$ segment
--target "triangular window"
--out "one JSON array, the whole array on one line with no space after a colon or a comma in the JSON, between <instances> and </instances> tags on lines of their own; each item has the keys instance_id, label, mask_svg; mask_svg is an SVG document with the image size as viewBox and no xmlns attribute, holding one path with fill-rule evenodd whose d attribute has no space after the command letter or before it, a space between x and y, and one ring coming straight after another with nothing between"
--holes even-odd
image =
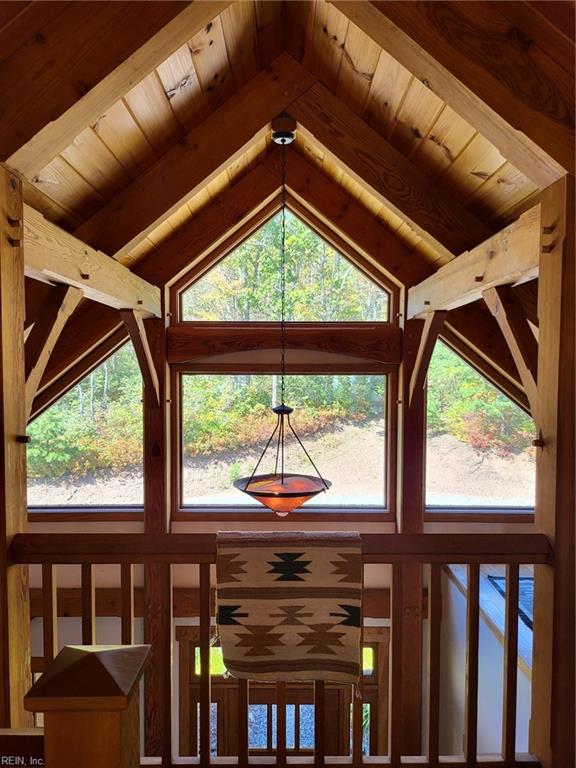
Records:
<instances>
[{"instance_id":1,"label":"triangular window","mask_svg":"<svg viewBox=\"0 0 576 768\"><path fill-rule=\"evenodd\" d=\"M286 319L290 321L324 322L388 321L390 295L292 213L287 210L286 215ZM273 217L181 295L181 319L209 321L276 321L280 319L280 286L279 275L281 232L281 214Z\"/></svg>"},{"instance_id":2,"label":"triangular window","mask_svg":"<svg viewBox=\"0 0 576 768\"><path fill-rule=\"evenodd\" d=\"M531 445L534 438L534 425L532 419L516 404L498 390L457 354L440 341L435 347L428 373L427 418L426 507L465 509L471 507L513 509L533 508L535 503L535 458Z\"/></svg>"},{"instance_id":3,"label":"triangular window","mask_svg":"<svg viewBox=\"0 0 576 768\"><path fill-rule=\"evenodd\" d=\"M132 346L129 342L109 357L29 425L28 433L32 438L27 455L28 481L28 505L34 507L67 506L130 506L143 504L143 435L142 380L138 363Z\"/></svg>"}]
</instances>

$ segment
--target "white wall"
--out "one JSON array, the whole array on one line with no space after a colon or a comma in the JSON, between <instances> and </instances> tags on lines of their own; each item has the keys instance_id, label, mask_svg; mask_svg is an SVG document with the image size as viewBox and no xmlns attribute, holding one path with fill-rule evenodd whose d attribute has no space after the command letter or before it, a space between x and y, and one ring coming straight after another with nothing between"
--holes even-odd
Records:
<instances>
[{"instance_id":1,"label":"white wall","mask_svg":"<svg viewBox=\"0 0 576 768\"><path fill-rule=\"evenodd\" d=\"M444 573L442 586L443 604L441 638L440 750L442 754L454 755L463 754L465 698L466 621L466 600L454 583ZM504 654L503 645L481 618L479 636L478 746L478 754L492 754L501 752L503 693L503 670ZM519 667L517 693L517 727L516 752L528 752L528 734L530 714L531 682Z\"/></svg>"}]
</instances>

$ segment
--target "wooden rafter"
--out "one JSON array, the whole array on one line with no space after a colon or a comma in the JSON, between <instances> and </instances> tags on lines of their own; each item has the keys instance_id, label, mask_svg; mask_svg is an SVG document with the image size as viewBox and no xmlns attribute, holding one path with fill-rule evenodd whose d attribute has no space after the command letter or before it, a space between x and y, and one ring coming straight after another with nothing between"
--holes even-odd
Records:
<instances>
[{"instance_id":1,"label":"wooden rafter","mask_svg":"<svg viewBox=\"0 0 576 768\"><path fill-rule=\"evenodd\" d=\"M531 280L537 276L540 254L540 206L538 204L520 216L518 220L475 248L462 254L457 258L442 267L433 275L409 290L408 318L422 317L428 312L453 309L470 303L480 298L486 289L503 284L516 284Z\"/></svg>"},{"instance_id":2,"label":"wooden rafter","mask_svg":"<svg viewBox=\"0 0 576 768\"><path fill-rule=\"evenodd\" d=\"M537 375L538 345L529 324L521 304L509 286L498 286L489 289L482 294L485 301L498 323L513 357L529 401L532 415L536 420L537 394Z\"/></svg>"},{"instance_id":3,"label":"wooden rafter","mask_svg":"<svg viewBox=\"0 0 576 768\"><path fill-rule=\"evenodd\" d=\"M81 239L118 257L136 245L159 223L200 189L204 188L217 174L230 165L267 131L270 121L313 84L315 78L287 54L283 54L190 132L184 140L167 151L151 168L136 179L79 228L76 233Z\"/></svg>"},{"instance_id":4,"label":"wooden rafter","mask_svg":"<svg viewBox=\"0 0 576 768\"><path fill-rule=\"evenodd\" d=\"M411 405L416 391L421 390L424 386L426 381L429 365L435 345L445 320L447 313L446 311L435 311L427 314L422 331L415 362L410 376L409 393L409 405Z\"/></svg>"},{"instance_id":5,"label":"wooden rafter","mask_svg":"<svg viewBox=\"0 0 576 768\"><path fill-rule=\"evenodd\" d=\"M211 0L211 2L169 3L114 3L108 4L72 3L63 14L56 3L50 19L37 5L28 10L29 40L3 61L0 83L4 106L0 137L0 154L11 166L30 178L36 174L56 155L70 144L81 131L98 120L103 113L178 48L189 40L230 4L230 0ZM10 35L10 26L3 34Z\"/></svg>"},{"instance_id":6,"label":"wooden rafter","mask_svg":"<svg viewBox=\"0 0 576 768\"><path fill-rule=\"evenodd\" d=\"M146 258L134 266L134 274L157 285L164 286L179 276L185 268L195 265L215 247L219 246L228 238L235 236L240 240L248 234L245 227L252 218L276 197L279 187L279 178L269 161L264 160L239 181L221 194ZM118 314L110 308L87 303L79 309L72 324L65 330L49 363L33 415L44 409L104 359L95 352L99 344L114 338L103 354L114 351L127 335ZM62 376L61 388L57 382Z\"/></svg>"},{"instance_id":7,"label":"wooden rafter","mask_svg":"<svg viewBox=\"0 0 576 768\"><path fill-rule=\"evenodd\" d=\"M26 379L25 394L27 419L29 420L37 390L57 340L69 318L75 310L82 298L82 292L79 288L63 285L55 287L48 296L44 306L34 324L25 344L26 366Z\"/></svg>"},{"instance_id":8,"label":"wooden rafter","mask_svg":"<svg viewBox=\"0 0 576 768\"><path fill-rule=\"evenodd\" d=\"M290 112L297 120L304 134L322 145L322 149L353 178L404 220L442 255L451 259L456 254L482 241L490 235L490 231L457 200L452 198L439 188L408 159L320 83L316 83L290 106Z\"/></svg>"},{"instance_id":9,"label":"wooden rafter","mask_svg":"<svg viewBox=\"0 0 576 768\"><path fill-rule=\"evenodd\" d=\"M24 205L24 237L25 271L27 276L45 282L66 284L80 289L85 297L102 304L120 309L131 308L142 312L147 316L160 316L160 290L133 273L129 269L103 253L92 248L49 221L30 206Z\"/></svg>"},{"instance_id":10,"label":"wooden rafter","mask_svg":"<svg viewBox=\"0 0 576 768\"><path fill-rule=\"evenodd\" d=\"M518 25L534 14L528 3L524 3L517 19L508 22L503 6L519 6L519 3L459 2L378 2L333 0L335 6L496 146L504 156L540 187L545 187L563 175L564 168L573 170L574 157L573 142L573 75L550 57L550 47L535 38L543 25L537 22L524 31ZM573 64L574 51L565 58ZM524 73L520 80L515 73L520 70Z\"/></svg>"},{"instance_id":11,"label":"wooden rafter","mask_svg":"<svg viewBox=\"0 0 576 768\"><path fill-rule=\"evenodd\" d=\"M145 391L149 393L151 400L156 406L160 406L159 382L148 339L144 325L143 318L141 313L130 309L125 309L120 312L125 327L131 339L141 372L144 384Z\"/></svg>"}]
</instances>

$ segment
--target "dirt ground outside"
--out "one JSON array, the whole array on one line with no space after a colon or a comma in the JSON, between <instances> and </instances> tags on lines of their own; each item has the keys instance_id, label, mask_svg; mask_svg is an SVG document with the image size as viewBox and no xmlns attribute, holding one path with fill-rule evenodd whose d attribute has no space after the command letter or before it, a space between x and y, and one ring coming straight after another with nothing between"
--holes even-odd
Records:
<instances>
[{"instance_id":1,"label":"dirt ground outside","mask_svg":"<svg viewBox=\"0 0 576 768\"><path fill-rule=\"evenodd\" d=\"M427 505L442 506L533 506L535 490L535 464L533 456L528 452L503 458L490 454L481 457L468 445L449 435L429 436L427 452ZM384 471L385 461L384 428L381 422L375 421L365 425L344 424L305 440L306 445L323 475L333 482L330 492L318 496L317 504L333 506L382 505L384 496ZM28 486L28 502L30 506L141 505L143 500L142 470L135 470L78 479L62 478L50 481L30 480ZM256 448L211 456L185 457L183 472L183 498L185 503L197 505L226 504L245 506L249 499L231 486L234 479L250 474L259 453ZM310 471L310 467L290 445L286 467L288 471Z\"/></svg>"}]
</instances>

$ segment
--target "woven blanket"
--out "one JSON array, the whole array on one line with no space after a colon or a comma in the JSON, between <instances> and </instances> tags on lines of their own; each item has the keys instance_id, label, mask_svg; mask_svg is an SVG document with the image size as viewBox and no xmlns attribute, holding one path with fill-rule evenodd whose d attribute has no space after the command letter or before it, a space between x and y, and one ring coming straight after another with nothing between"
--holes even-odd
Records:
<instances>
[{"instance_id":1,"label":"woven blanket","mask_svg":"<svg viewBox=\"0 0 576 768\"><path fill-rule=\"evenodd\" d=\"M217 536L217 615L224 663L231 676L258 681L318 680L357 683L361 674L362 594L363 571L360 534L355 533L293 532L220 532Z\"/></svg>"}]
</instances>

